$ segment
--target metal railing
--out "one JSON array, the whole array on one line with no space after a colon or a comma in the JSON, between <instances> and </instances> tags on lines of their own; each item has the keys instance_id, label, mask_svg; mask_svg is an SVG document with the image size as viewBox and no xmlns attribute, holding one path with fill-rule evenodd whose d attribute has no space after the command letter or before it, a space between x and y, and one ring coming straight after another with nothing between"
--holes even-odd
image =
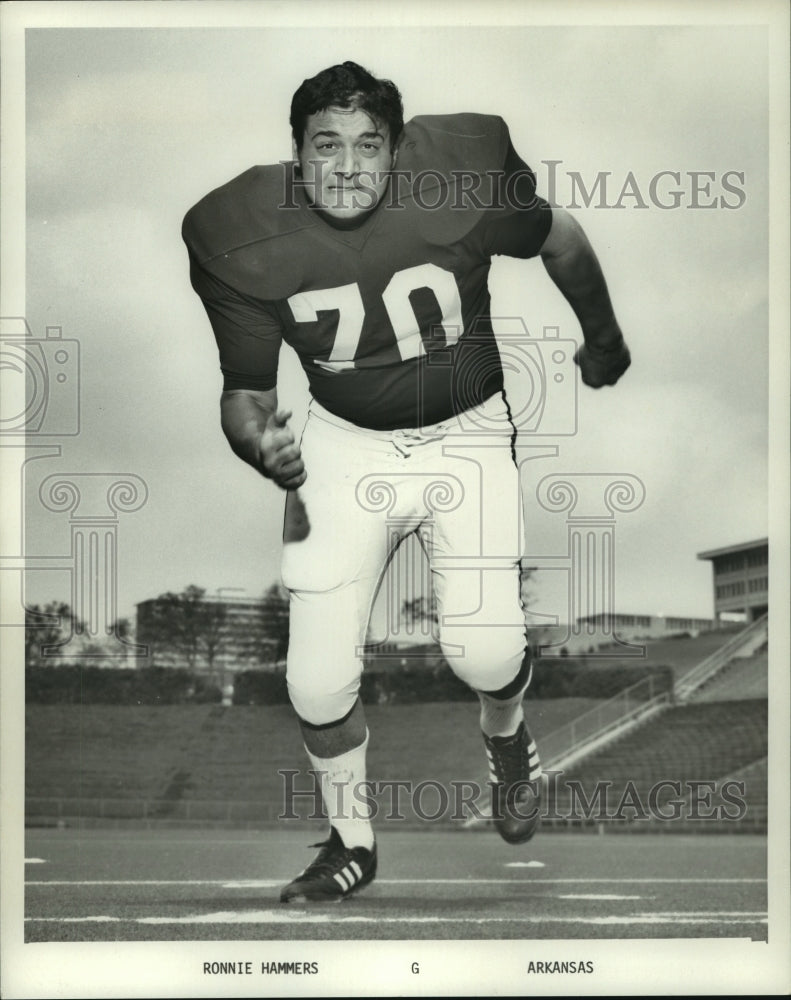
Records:
<instances>
[{"instance_id":1,"label":"metal railing","mask_svg":"<svg viewBox=\"0 0 791 1000\"><path fill-rule=\"evenodd\" d=\"M566 762L572 754L576 758L615 735L627 730L650 715L675 702L687 700L693 692L708 680L742 649L766 635L768 615L764 615L733 636L722 646L676 682L674 691L659 690L659 682L652 676L645 678L551 733L541 741L541 755L546 767L550 768Z\"/></svg>"},{"instance_id":2,"label":"metal railing","mask_svg":"<svg viewBox=\"0 0 791 1000\"><path fill-rule=\"evenodd\" d=\"M74 818L84 818L114 820L156 820L236 822L253 821L274 821L284 809L281 803L256 800L251 801L237 800L184 800L177 803L167 803L164 808L162 800L71 797L28 797L25 801L25 812L28 823L40 819L56 820Z\"/></svg>"},{"instance_id":3,"label":"metal railing","mask_svg":"<svg viewBox=\"0 0 791 1000\"><path fill-rule=\"evenodd\" d=\"M672 702L673 696L665 681L649 675L556 730L541 740L541 756L546 768L561 765L571 753L580 754L591 744L597 744L608 736L620 732Z\"/></svg>"},{"instance_id":4,"label":"metal railing","mask_svg":"<svg viewBox=\"0 0 791 1000\"><path fill-rule=\"evenodd\" d=\"M179 809L165 817L159 809L160 803L154 800L51 798L28 798L26 805L26 825L30 827L41 826L108 826L129 824L152 828L173 824L177 826L258 827L280 824L281 805L275 802L202 800L180 803ZM722 820L712 821L682 817L672 821L653 819L614 818L609 816L587 818L576 815L549 815L542 818L543 825L555 829L575 830L597 828L602 832L606 829L626 829L636 832L667 832L696 829L707 832L761 830L766 828L767 806L764 801L749 801L744 816L731 822ZM403 827L425 829L433 824L406 813ZM297 809L302 821L316 819L309 809ZM466 828L486 826L487 816L474 823L467 822ZM443 819L442 826L447 829L448 824Z\"/></svg>"},{"instance_id":5,"label":"metal railing","mask_svg":"<svg viewBox=\"0 0 791 1000\"><path fill-rule=\"evenodd\" d=\"M684 703L694 692L709 680L742 650L754 642L760 643L768 634L768 612L747 626L681 678L676 685L676 700Z\"/></svg>"}]
</instances>

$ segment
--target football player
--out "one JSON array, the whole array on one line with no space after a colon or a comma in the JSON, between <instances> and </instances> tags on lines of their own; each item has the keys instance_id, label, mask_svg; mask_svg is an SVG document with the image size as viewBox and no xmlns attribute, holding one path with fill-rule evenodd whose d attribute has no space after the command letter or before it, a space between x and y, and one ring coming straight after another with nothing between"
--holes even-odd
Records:
<instances>
[{"instance_id":1,"label":"football player","mask_svg":"<svg viewBox=\"0 0 791 1000\"><path fill-rule=\"evenodd\" d=\"M416 117L405 125L397 86L348 61L303 82L292 98L293 163L252 168L207 196L187 213L182 232L190 255L192 285L205 305L217 342L224 381L221 403L222 427L235 454L287 491L282 576L291 598L287 683L311 765L319 775L331 831L314 861L280 893L283 902L340 900L373 880L378 862L369 801L353 791L365 787L368 731L358 691L370 611L385 567L403 538L415 532L427 553L438 610L440 644L451 668L479 695L482 735L492 777L494 826L508 843L523 843L534 834L539 820L540 762L521 707L531 673L520 594L520 483L512 448L514 429L503 391L502 367L491 324L487 277L493 255L540 258L577 315L585 342L574 357L586 385L614 385L631 363L597 259L579 224L536 194L534 175L517 154L501 118L474 114ZM277 397L278 354L283 340L297 352L308 379L312 403L301 441L297 443Z\"/></svg>"}]
</instances>

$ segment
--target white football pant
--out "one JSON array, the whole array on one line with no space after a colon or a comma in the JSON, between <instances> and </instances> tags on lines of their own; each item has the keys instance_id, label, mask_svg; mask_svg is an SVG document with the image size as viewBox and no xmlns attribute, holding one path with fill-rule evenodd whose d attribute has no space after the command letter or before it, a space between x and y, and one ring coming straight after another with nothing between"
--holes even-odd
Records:
<instances>
[{"instance_id":1,"label":"white football pant","mask_svg":"<svg viewBox=\"0 0 791 1000\"><path fill-rule=\"evenodd\" d=\"M497 691L511 683L521 668L527 641L520 594L520 556L522 549L522 503L519 476L511 450L513 429L502 393L478 407L444 423L419 430L370 431L340 419L313 401L300 445L308 479L299 490L288 494L285 519L282 579L290 594L290 637L286 672L290 696L298 717L313 725L324 725L343 718L352 708L358 694L370 614L383 574L404 536L416 531L428 558L432 585L437 600L439 641L446 659L456 675L476 690Z\"/></svg>"}]
</instances>

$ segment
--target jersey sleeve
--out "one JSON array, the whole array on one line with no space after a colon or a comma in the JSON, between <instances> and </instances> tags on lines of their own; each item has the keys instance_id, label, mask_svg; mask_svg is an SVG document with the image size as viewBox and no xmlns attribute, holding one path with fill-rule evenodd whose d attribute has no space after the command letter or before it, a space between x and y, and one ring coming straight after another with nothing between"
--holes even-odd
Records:
<instances>
[{"instance_id":1,"label":"jersey sleeve","mask_svg":"<svg viewBox=\"0 0 791 1000\"><path fill-rule=\"evenodd\" d=\"M538 254L550 230L552 219L552 210L548 202L537 194L535 173L528 167L514 149L506 130L506 150L502 172L498 174L496 196L496 210L487 214L481 233L484 250L489 256L504 255L519 258L530 258Z\"/></svg>"},{"instance_id":2,"label":"jersey sleeve","mask_svg":"<svg viewBox=\"0 0 791 1000\"><path fill-rule=\"evenodd\" d=\"M190 274L192 286L202 300L212 327L218 348L223 379L223 389L271 390L276 386L279 351L282 338L282 328L273 305L244 295L227 285L200 265L190 254Z\"/></svg>"}]
</instances>

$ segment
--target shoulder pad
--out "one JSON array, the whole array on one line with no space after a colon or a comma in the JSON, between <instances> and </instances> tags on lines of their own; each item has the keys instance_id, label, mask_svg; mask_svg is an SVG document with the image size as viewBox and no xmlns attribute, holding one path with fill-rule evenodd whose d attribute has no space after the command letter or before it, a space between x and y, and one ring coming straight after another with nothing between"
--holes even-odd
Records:
<instances>
[{"instance_id":1,"label":"shoulder pad","mask_svg":"<svg viewBox=\"0 0 791 1000\"><path fill-rule=\"evenodd\" d=\"M494 176L503 170L510 143L508 127L501 117L469 113L443 116L418 116L406 124L399 146L396 168L399 200L414 212L417 227L430 242L447 243L460 239L481 220L486 206L496 203ZM477 193L477 201L464 194L472 187Z\"/></svg>"},{"instance_id":2,"label":"shoulder pad","mask_svg":"<svg viewBox=\"0 0 791 1000\"><path fill-rule=\"evenodd\" d=\"M431 170L449 177L460 170L482 174L502 168L510 139L506 122L498 116L464 113L444 116L417 116L406 124L399 147L398 168L414 170Z\"/></svg>"},{"instance_id":3,"label":"shoulder pad","mask_svg":"<svg viewBox=\"0 0 791 1000\"><path fill-rule=\"evenodd\" d=\"M293 255L273 253L272 241L310 227L312 223L296 206L293 189L293 163L285 162L266 166L255 166L208 194L187 212L182 227L182 235L191 255L197 263L222 280L241 290L250 290L252 284L259 296L265 297L293 284L298 277L292 273L296 264Z\"/></svg>"}]
</instances>

